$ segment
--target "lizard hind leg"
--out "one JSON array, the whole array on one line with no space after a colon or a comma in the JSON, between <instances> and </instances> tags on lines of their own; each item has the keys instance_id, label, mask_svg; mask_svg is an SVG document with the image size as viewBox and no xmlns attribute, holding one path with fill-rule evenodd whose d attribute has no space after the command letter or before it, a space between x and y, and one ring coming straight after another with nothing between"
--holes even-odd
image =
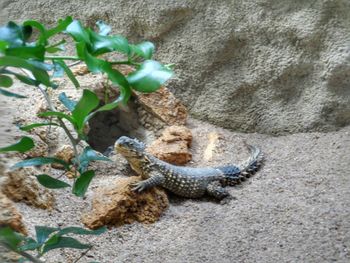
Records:
<instances>
[{"instance_id":1,"label":"lizard hind leg","mask_svg":"<svg viewBox=\"0 0 350 263\"><path fill-rule=\"evenodd\" d=\"M218 200L222 200L225 198L230 197L230 195L225 188L223 188L219 181L215 181L210 183L209 183L206 189L206 192L211 196Z\"/></svg>"}]
</instances>

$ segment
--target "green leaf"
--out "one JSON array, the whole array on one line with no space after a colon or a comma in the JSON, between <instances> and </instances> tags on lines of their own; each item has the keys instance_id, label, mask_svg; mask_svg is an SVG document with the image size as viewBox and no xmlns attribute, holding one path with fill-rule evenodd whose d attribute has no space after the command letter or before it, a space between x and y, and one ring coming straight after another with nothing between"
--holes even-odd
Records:
<instances>
[{"instance_id":1,"label":"green leaf","mask_svg":"<svg viewBox=\"0 0 350 263\"><path fill-rule=\"evenodd\" d=\"M55 53L59 51L63 51L65 50L65 46L63 45L67 42L64 39L60 41L59 42L48 47L46 47L46 52L51 53Z\"/></svg>"},{"instance_id":2,"label":"green leaf","mask_svg":"<svg viewBox=\"0 0 350 263\"><path fill-rule=\"evenodd\" d=\"M92 118L99 112L105 111L109 111L118 107L121 102L123 102L123 97L121 96L119 96L116 100L110 103L106 104L99 108L95 111L89 114L87 118L85 118L89 121Z\"/></svg>"},{"instance_id":3,"label":"green leaf","mask_svg":"<svg viewBox=\"0 0 350 263\"><path fill-rule=\"evenodd\" d=\"M15 251L17 251L17 247L24 237L18 233L13 230L12 228L8 227L0 227L0 246L1 244L1 243L5 243L7 245L12 249Z\"/></svg>"},{"instance_id":4,"label":"green leaf","mask_svg":"<svg viewBox=\"0 0 350 263\"><path fill-rule=\"evenodd\" d=\"M38 157L36 158L28 159L17 163L11 167L12 170L24 167L32 166L36 166L54 163L56 163L60 164L64 166L66 170L69 170L69 164L66 162L60 159L52 157Z\"/></svg>"},{"instance_id":5,"label":"green leaf","mask_svg":"<svg viewBox=\"0 0 350 263\"><path fill-rule=\"evenodd\" d=\"M55 228L43 226L35 226L36 235L36 239L37 241L40 245L44 244L44 243L52 233L53 233L60 230L59 228Z\"/></svg>"},{"instance_id":6,"label":"green leaf","mask_svg":"<svg viewBox=\"0 0 350 263\"><path fill-rule=\"evenodd\" d=\"M90 162L95 161L111 161L110 159L95 151L91 148L92 147L87 146L79 157L79 161L80 165L79 170L81 172L85 172Z\"/></svg>"},{"instance_id":7,"label":"green leaf","mask_svg":"<svg viewBox=\"0 0 350 263\"><path fill-rule=\"evenodd\" d=\"M102 227L98 229L94 230L88 230L83 228L77 227L66 227L68 228L64 228L59 231L58 234L62 236L68 234L88 235L99 235L105 232L107 229L106 227Z\"/></svg>"},{"instance_id":8,"label":"green leaf","mask_svg":"<svg viewBox=\"0 0 350 263\"><path fill-rule=\"evenodd\" d=\"M3 56L5 57L0 57L0 66L10 66L14 67L27 69L31 71L33 74L36 80L47 86L52 86L52 83L50 82L50 78L47 72L44 70L38 67L39 63L34 63L34 61L27 61L21 58L19 58L11 56Z\"/></svg>"},{"instance_id":9,"label":"green leaf","mask_svg":"<svg viewBox=\"0 0 350 263\"><path fill-rule=\"evenodd\" d=\"M54 117L66 119L70 122L75 126L76 124L75 120L70 116L64 113L60 112L59 112L50 111L46 112L38 114L38 116L43 117Z\"/></svg>"},{"instance_id":10,"label":"green leaf","mask_svg":"<svg viewBox=\"0 0 350 263\"><path fill-rule=\"evenodd\" d=\"M64 69L58 64L54 62L54 71L52 75L52 78L56 78L63 77L64 75Z\"/></svg>"},{"instance_id":11,"label":"green leaf","mask_svg":"<svg viewBox=\"0 0 350 263\"><path fill-rule=\"evenodd\" d=\"M77 104L77 102L72 100L68 98L66 94L63 92L59 94L59 97L58 97L62 104L71 112L72 112Z\"/></svg>"},{"instance_id":12,"label":"green leaf","mask_svg":"<svg viewBox=\"0 0 350 263\"><path fill-rule=\"evenodd\" d=\"M140 68L133 72L126 77L130 84L135 90L143 92L153 92L160 88L173 74L173 72L158 62L153 60L147 60L141 64Z\"/></svg>"},{"instance_id":13,"label":"green leaf","mask_svg":"<svg viewBox=\"0 0 350 263\"><path fill-rule=\"evenodd\" d=\"M26 46L22 47L18 47L8 48L5 53L8 56L12 56L19 57L25 59L30 59L28 58L37 59L41 61L43 61L44 60L45 50L44 46Z\"/></svg>"},{"instance_id":14,"label":"green leaf","mask_svg":"<svg viewBox=\"0 0 350 263\"><path fill-rule=\"evenodd\" d=\"M12 86L13 82L13 79L12 81L11 77L4 75L0 75L0 87L4 87L7 88L11 86Z\"/></svg>"},{"instance_id":15,"label":"green leaf","mask_svg":"<svg viewBox=\"0 0 350 263\"><path fill-rule=\"evenodd\" d=\"M23 98L27 98L26 96L11 92L5 90L0 88L0 94L10 97Z\"/></svg>"},{"instance_id":16,"label":"green leaf","mask_svg":"<svg viewBox=\"0 0 350 263\"><path fill-rule=\"evenodd\" d=\"M37 178L40 184L47 188L53 189L57 189L61 188L70 187L70 185L66 183L65 182L54 178L48 175L44 174L39 174L41 175L36 175Z\"/></svg>"},{"instance_id":17,"label":"green leaf","mask_svg":"<svg viewBox=\"0 0 350 263\"><path fill-rule=\"evenodd\" d=\"M22 82L29 85L37 86L41 83L40 82L26 76L24 76L15 72L11 71L7 69L2 69L0 72L2 73L9 74L13 75Z\"/></svg>"},{"instance_id":18,"label":"green leaf","mask_svg":"<svg viewBox=\"0 0 350 263\"><path fill-rule=\"evenodd\" d=\"M91 41L91 53L95 56L103 54L108 52L117 51L125 54L129 54L130 50L129 45L127 39L122 36L118 35L114 36L106 36L100 35L90 30L89 32Z\"/></svg>"},{"instance_id":19,"label":"green leaf","mask_svg":"<svg viewBox=\"0 0 350 263\"><path fill-rule=\"evenodd\" d=\"M0 41L0 54L4 54L6 49L7 49L9 44L8 43L8 42L1 40Z\"/></svg>"},{"instance_id":20,"label":"green leaf","mask_svg":"<svg viewBox=\"0 0 350 263\"><path fill-rule=\"evenodd\" d=\"M23 46L25 42L31 35L32 31L32 27L28 25L26 26L19 26L15 23L11 21L5 26L1 27L0 28L0 40L8 42L11 48L12 47Z\"/></svg>"},{"instance_id":21,"label":"green leaf","mask_svg":"<svg viewBox=\"0 0 350 263\"><path fill-rule=\"evenodd\" d=\"M96 22L97 27L98 25L99 31L99 35L105 36L109 34L111 30L111 27L103 22L104 21L100 20Z\"/></svg>"},{"instance_id":22,"label":"green leaf","mask_svg":"<svg viewBox=\"0 0 350 263\"><path fill-rule=\"evenodd\" d=\"M54 60L54 63L56 63L61 66L62 69L64 70L68 77L72 82L77 89L78 87L79 89L80 85L79 83L70 69L65 63L63 60Z\"/></svg>"},{"instance_id":23,"label":"green leaf","mask_svg":"<svg viewBox=\"0 0 350 263\"><path fill-rule=\"evenodd\" d=\"M16 143L6 147L0 148L0 154L1 152L16 151L22 153L23 153L30 150L31 149L35 146L33 141L31 138L24 136Z\"/></svg>"},{"instance_id":24,"label":"green leaf","mask_svg":"<svg viewBox=\"0 0 350 263\"><path fill-rule=\"evenodd\" d=\"M68 16L63 20L60 19L57 26L53 28L48 30L47 33L47 38L49 38L53 36L58 33L65 31L67 28L73 21L72 17Z\"/></svg>"},{"instance_id":25,"label":"green leaf","mask_svg":"<svg viewBox=\"0 0 350 263\"><path fill-rule=\"evenodd\" d=\"M85 89L84 88L83 94L81 98L75 107L72 113L72 116L75 121L77 127L78 133L81 133L83 129L86 122L86 118L90 112L96 108L99 104L99 100L96 94L89 90Z\"/></svg>"},{"instance_id":26,"label":"green leaf","mask_svg":"<svg viewBox=\"0 0 350 263\"><path fill-rule=\"evenodd\" d=\"M59 237L58 240L58 242L53 244L47 245L44 246L42 253L45 253L53 249L62 248L67 248L82 249L86 249L91 247L91 245L81 243L77 240L73 238L69 237Z\"/></svg>"},{"instance_id":27,"label":"green leaf","mask_svg":"<svg viewBox=\"0 0 350 263\"><path fill-rule=\"evenodd\" d=\"M27 60L27 62L35 67L44 71L50 71L54 69L54 65L52 64L47 63L35 60Z\"/></svg>"},{"instance_id":28,"label":"green leaf","mask_svg":"<svg viewBox=\"0 0 350 263\"><path fill-rule=\"evenodd\" d=\"M28 85L36 86L40 85L40 82L34 79L30 78L29 77L18 74L15 74L15 77L22 82Z\"/></svg>"},{"instance_id":29,"label":"green leaf","mask_svg":"<svg viewBox=\"0 0 350 263\"><path fill-rule=\"evenodd\" d=\"M128 101L131 96L131 90L128 82L124 75L118 71L112 68L110 64L108 63L106 63L102 68L104 72L108 75L108 77L112 82L114 84L118 86L121 92L121 96L125 104Z\"/></svg>"},{"instance_id":30,"label":"green leaf","mask_svg":"<svg viewBox=\"0 0 350 263\"><path fill-rule=\"evenodd\" d=\"M45 126L60 126L56 123L50 122L45 122L43 123L35 123L24 126L20 126L19 129L23 131L29 131L33 129L34 128Z\"/></svg>"},{"instance_id":31,"label":"green leaf","mask_svg":"<svg viewBox=\"0 0 350 263\"><path fill-rule=\"evenodd\" d=\"M119 97L119 98L111 103L106 104L101 107L97 110L96 111L96 112L107 111L111 110L119 106L119 105L123 100L123 98ZM92 117L88 118L91 119L91 118Z\"/></svg>"},{"instance_id":32,"label":"green leaf","mask_svg":"<svg viewBox=\"0 0 350 263\"><path fill-rule=\"evenodd\" d=\"M92 170L88 170L80 175L76 180L73 186L73 192L76 196L83 197L85 194L91 181L95 175L95 172Z\"/></svg>"},{"instance_id":33,"label":"green leaf","mask_svg":"<svg viewBox=\"0 0 350 263\"><path fill-rule=\"evenodd\" d=\"M28 20L23 23L24 26L30 26L38 29L40 33L37 43L40 45L46 45L47 43L47 31L45 27L40 23L38 21L32 20Z\"/></svg>"},{"instance_id":34,"label":"green leaf","mask_svg":"<svg viewBox=\"0 0 350 263\"><path fill-rule=\"evenodd\" d=\"M155 48L154 44L152 42L146 41L147 42L143 42L136 45L130 45L130 46L132 53L133 53L145 59L151 59L153 55Z\"/></svg>"},{"instance_id":35,"label":"green leaf","mask_svg":"<svg viewBox=\"0 0 350 263\"><path fill-rule=\"evenodd\" d=\"M76 44L77 53L80 59L82 59L86 64L90 72L97 73L101 72L102 68L102 67L106 62L93 56L88 52L86 44L83 42L81 42Z\"/></svg>"},{"instance_id":36,"label":"green leaf","mask_svg":"<svg viewBox=\"0 0 350 263\"><path fill-rule=\"evenodd\" d=\"M41 245L35 241L35 240L29 237L27 237L26 239L25 237L24 244L19 247L18 248L19 252L20 251L34 250L40 247Z\"/></svg>"},{"instance_id":37,"label":"green leaf","mask_svg":"<svg viewBox=\"0 0 350 263\"><path fill-rule=\"evenodd\" d=\"M90 43L90 39L88 31L81 25L80 21L76 20L74 20L74 21L70 23L66 29L66 32L70 34L76 42Z\"/></svg>"}]
</instances>

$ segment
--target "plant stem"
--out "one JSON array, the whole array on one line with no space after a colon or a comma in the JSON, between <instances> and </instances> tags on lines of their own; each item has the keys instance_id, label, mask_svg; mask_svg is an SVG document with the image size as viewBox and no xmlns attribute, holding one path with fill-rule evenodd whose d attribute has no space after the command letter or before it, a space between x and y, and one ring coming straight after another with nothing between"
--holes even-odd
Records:
<instances>
[{"instance_id":1,"label":"plant stem","mask_svg":"<svg viewBox=\"0 0 350 263\"><path fill-rule=\"evenodd\" d=\"M80 257L76 259L73 263L76 263L82 258L90 251L92 247L89 248L80 255Z\"/></svg>"},{"instance_id":2,"label":"plant stem","mask_svg":"<svg viewBox=\"0 0 350 263\"><path fill-rule=\"evenodd\" d=\"M78 157L78 154L77 145L79 141L78 139L74 139L74 138L70 132L66 125L62 120L63 119L58 118L60 125L64 130L70 141L73 147L74 154L76 158L77 165L79 168L80 164ZM43 95L47 103L47 104L51 111L56 111L55 107L53 105L49 96L45 90L39 85L37 87ZM22 72L23 72L29 77L33 77L25 70L21 68L20 68ZM75 178L77 174L77 169L75 169Z\"/></svg>"},{"instance_id":3,"label":"plant stem","mask_svg":"<svg viewBox=\"0 0 350 263\"><path fill-rule=\"evenodd\" d=\"M16 253L24 257L34 263L44 263L44 262L37 258L31 255L24 251L18 251L13 249L8 245L7 244L2 242L0 245L2 245L7 248L7 249Z\"/></svg>"},{"instance_id":4,"label":"plant stem","mask_svg":"<svg viewBox=\"0 0 350 263\"><path fill-rule=\"evenodd\" d=\"M60 125L63 129L68 137L73 147L74 154L76 157L77 164L79 165L78 153L77 146L77 141L72 135L66 125L62 120L63 119L58 118ZM39 91L40 90L44 97L51 111L56 111L56 110L52 103L50 98L45 90L39 86L38 87Z\"/></svg>"},{"instance_id":5,"label":"plant stem","mask_svg":"<svg viewBox=\"0 0 350 263\"><path fill-rule=\"evenodd\" d=\"M129 61L111 61L110 63L114 65L115 64L131 64L131 62Z\"/></svg>"},{"instance_id":6,"label":"plant stem","mask_svg":"<svg viewBox=\"0 0 350 263\"><path fill-rule=\"evenodd\" d=\"M74 56L47 56L46 55L45 60L53 59L57 59L70 60L82 60L78 57Z\"/></svg>"}]
</instances>

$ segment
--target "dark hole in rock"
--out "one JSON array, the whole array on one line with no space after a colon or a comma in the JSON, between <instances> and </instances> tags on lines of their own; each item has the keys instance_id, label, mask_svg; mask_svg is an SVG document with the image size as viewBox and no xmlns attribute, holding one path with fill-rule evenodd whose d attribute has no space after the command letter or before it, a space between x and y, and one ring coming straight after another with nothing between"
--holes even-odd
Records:
<instances>
[{"instance_id":1,"label":"dark hole in rock","mask_svg":"<svg viewBox=\"0 0 350 263\"><path fill-rule=\"evenodd\" d=\"M140 140L144 140L145 136L145 130L139 122L138 114L136 109L135 102L130 101L127 106L120 106L114 110L110 111L101 112L95 115L89 122L90 130L88 134L88 142L92 148L99 152L107 154L112 149L117 139L122 136L128 136L133 138L137 138Z\"/></svg>"}]
</instances>

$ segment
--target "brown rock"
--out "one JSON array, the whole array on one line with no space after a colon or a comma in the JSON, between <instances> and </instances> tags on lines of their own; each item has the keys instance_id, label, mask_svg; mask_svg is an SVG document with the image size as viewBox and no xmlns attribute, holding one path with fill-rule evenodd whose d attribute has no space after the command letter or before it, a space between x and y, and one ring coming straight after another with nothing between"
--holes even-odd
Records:
<instances>
[{"instance_id":1,"label":"brown rock","mask_svg":"<svg viewBox=\"0 0 350 263\"><path fill-rule=\"evenodd\" d=\"M149 112L154 115L168 125L183 125L186 123L187 115L187 110L185 106L166 88L163 87L155 92L151 93L145 93L135 92L138 101L141 105L143 107Z\"/></svg>"},{"instance_id":2,"label":"brown rock","mask_svg":"<svg viewBox=\"0 0 350 263\"><path fill-rule=\"evenodd\" d=\"M74 157L74 151L72 146L68 145L62 145L64 146L60 147L54 155L54 157L58 158L59 159L63 160L68 163L72 162L71 161ZM50 165L53 166L51 167L58 169L64 169L63 165L55 163L54 163Z\"/></svg>"},{"instance_id":3,"label":"brown rock","mask_svg":"<svg viewBox=\"0 0 350 263\"><path fill-rule=\"evenodd\" d=\"M82 221L89 229L95 229L104 225L117 225L117 226L134 222L151 223L157 221L169 204L167 196L163 190L158 188L152 188L141 193L136 193L131 190L130 184L134 183L140 180L140 178L133 176L133 177L118 179L113 186L106 188L99 189L95 195L93 200L91 212L83 216Z\"/></svg>"},{"instance_id":4,"label":"brown rock","mask_svg":"<svg viewBox=\"0 0 350 263\"><path fill-rule=\"evenodd\" d=\"M33 168L24 168L12 171L5 172L5 180L2 186L2 190L5 195L12 200L16 202L22 201L30 205L40 208L45 209L51 209L54 203L54 198L51 192L46 188L40 185L34 175L42 173Z\"/></svg>"},{"instance_id":5,"label":"brown rock","mask_svg":"<svg viewBox=\"0 0 350 263\"><path fill-rule=\"evenodd\" d=\"M186 163L192 159L192 155L189 150L192 140L192 136L191 131L187 128L183 126L170 126L163 131L162 135L147 148L148 152L160 159L167 162L178 165L181 165Z\"/></svg>"},{"instance_id":6,"label":"brown rock","mask_svg":"<svg viewBox=\"0 0 350 263\"><path fill-rule=\"evenodd\" d=\"M0 227L3 226L8 226L15 230L16 231L22 233L26 235L27 231L24 225L22 220L22 216L18 211L14 205L14 204L6 195L1 192L0 193Z\"/></svg>"},{"instance_id":7,"label":"brown rock","mask_svg":"<svg viewBox=\"0 0 350 263\"><path fill-rule=\"evenodd\" d=\"M185 141L189 147L191 144L193 139L191 130L184 126L170 126L165 129L162 134L162 140L168 143L169 143L177 141Z\"/></svg>"},{"instance_id":8,"label":"brown rock","mask_svg":"<svg viewBox=\"0 0 350 263\"><path fill-rule=\"evenodd\" d=\"M72 72L74 75L78 75L81 76L85 75L89 73L89 71L86 65L77 65L73 67L72 68Z\"/></svg>"}]
</instances>

